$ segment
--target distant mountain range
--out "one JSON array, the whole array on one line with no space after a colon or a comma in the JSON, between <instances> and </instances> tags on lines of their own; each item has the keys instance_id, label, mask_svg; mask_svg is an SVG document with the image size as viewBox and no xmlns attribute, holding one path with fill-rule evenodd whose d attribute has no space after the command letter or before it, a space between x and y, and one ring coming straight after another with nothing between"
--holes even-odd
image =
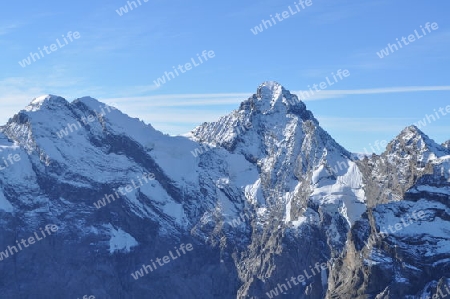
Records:
<instances>
[{"instance_id":1,"label":"distant mountain range","mask_svg":"<svg viewBox=\"0 0 450 299\"><path fill-rule=\"evenodd\" d=\"M441 145L436 143L415 126L407 127L390 143L382 154L362 156L349 152L324 131L302 101L276 82L264 82L238 109L214 122L202 124L185 137L165 135L148 125L90 97L77 99L70 103L61 97L52 95L38 97L0 128L0 298L50 298L193 298L311 298L318 299L445 298L450 292L450 140Z\"/></svg>"}]
</instances>

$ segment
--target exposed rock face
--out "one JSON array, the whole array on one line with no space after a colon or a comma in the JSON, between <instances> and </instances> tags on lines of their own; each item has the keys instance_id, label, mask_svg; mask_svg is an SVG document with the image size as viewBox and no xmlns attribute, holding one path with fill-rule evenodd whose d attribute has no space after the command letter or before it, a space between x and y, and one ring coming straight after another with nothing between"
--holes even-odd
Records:
<instances>
[{"instance_id":1,"label":"exposed rock face","mask_svg":"<svg viewBox=\"0 0 450 299\"><path fill-rule=\"evenodd\" d=\"M276 82L265 82L237 110L215 122L205 123L192 131L189 138L165 136L153 128L91 98L82 98L69 103L63 98L50 95L37 98L2 127L0 135L0 156L17 158L0 172L0 252L52 223L59 228L56 232L16 253L0 256L0 290L3 298L76 298L88 294L101 298L294 298L417 298L423 295L440 293L450 281L450 152L448 144L438 145L415 127L408 127L389 144L385 153L360 160L339 145L322 128L303 102Z\"/></svg>"}]
</instances>

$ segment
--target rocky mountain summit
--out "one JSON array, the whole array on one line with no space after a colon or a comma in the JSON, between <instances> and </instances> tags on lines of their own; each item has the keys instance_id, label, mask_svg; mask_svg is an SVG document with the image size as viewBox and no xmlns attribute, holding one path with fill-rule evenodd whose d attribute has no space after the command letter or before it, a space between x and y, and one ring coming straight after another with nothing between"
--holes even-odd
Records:
<instances>
[{"instance_id":1,"label":"rocky mountain summit","mask_svg":"<svg viewBox=\"0 0 450 299\"><path fill-rule=\"evenodd\" d=\"M61 97L52 95L40 96L11 118L0 130L0 259L0 298L81 298L85 295L101 298L295 298L334 299L405 298L443 298L450 286L450 142L439 145L414 126L405 128L388 146L384 153L360 158L343 148L320 125L302 101L276 82L264 82L238 109L214 122L204 123L190 132L187 137L166 135L156 130L152 126L88 97L77 99L70 103Z\"/></svg>"}]
</instances>

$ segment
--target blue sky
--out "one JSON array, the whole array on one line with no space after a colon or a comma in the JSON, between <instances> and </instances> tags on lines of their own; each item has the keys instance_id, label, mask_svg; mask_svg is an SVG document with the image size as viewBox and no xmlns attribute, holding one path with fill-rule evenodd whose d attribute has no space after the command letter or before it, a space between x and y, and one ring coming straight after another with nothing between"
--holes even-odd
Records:
<instances>
[{"instance_id":1,"label":"blue sky","mask_svg":"<svg viewBox=\"0 0 450 299\"><path fill-rule=\"evenodd\" d=\"M273 0L245 2L235 0L221 1L184 1L140 0L141 5L120 15L115 11L127 5L127 1L42 1L37 6L35 0L3 3L0 22L0 42L3 61L0 82L0 123L4 123L37 96L50 93L62 96L69 100L88 95L117 107L131 116L140 118L167 134L183 134L204 121L212 121L237 108L240 102L250 96L263 81L275 80L291 91L308 90L308 85L319 84L338 70L348 69L351 75L304 101L323 126L338 142L351 151L360 152L378 140L391 140L405 127L450 104L450 26L448 16L450 2L440 0L429 4L421 1L345 0L311 0L312 4L283 20L256 35L250 30L272 16L295 7L294 0ZM215 56L169 81L158 87L153 82L177 65L188 63L204 51L214 51ZM440 114L440 118L427 124L423 131L440 143L449 139L450 114L444 116ZM416 29L422 37L381 59L376 53L405 36L413 34ZM18 63L40 48L54 44L58 37L63 46L24 67ZM420 29L428 22L438 24L438 28L424 35ZM79 32L80 38L64 43L62 37L70 32Z\"/></svg>"}]
</instances>

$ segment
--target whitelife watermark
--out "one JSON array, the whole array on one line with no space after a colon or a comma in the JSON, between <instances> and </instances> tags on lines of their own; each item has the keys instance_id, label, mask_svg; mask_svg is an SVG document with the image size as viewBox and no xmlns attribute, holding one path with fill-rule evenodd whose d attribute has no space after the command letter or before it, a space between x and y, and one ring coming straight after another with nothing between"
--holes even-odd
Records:
<instances>
[{"instance_id":1,"label":"whitelife watermark","mask_svg":"<svg viewBox=\"0 0 450 299\"><path fill-rule=\"evenodd\" d=\"M406 215L406 222L404 217L402 215L401 220L401 222L399 222L393 225L388 225L387 229L388 228L391 234L393 234L407 227L413 223L420 220L425 216L425 212L421 210L422 211L414 211L412 214L412 218L410 214ZM370 236L365 244L365 248L369 249L376 243L379 236L383 237L383 238L387 236L389 234L386 232L381 232L381 231L375 235Z\"/></svg>"},{"instance_id":2,"label":"whitelife watermark","mask_svg":"<svg viewBox=\"0 0 450 299\"><path fill-rule=\"evenodd\" d=\"M307 279L309 279L320 273L328 268L328 266L326 262L322 262L322 263L317 262L314 267L314 269L311 265L309 271L310 269L312 275L308 275L308 271L305 269L302 274L301 274L296 277L292 276L290 279L286 277L286 284L284 283L278 283L276 288L273 289L268 292L266 292L266 294L269 298L273 298L286 292L296 286L300 284L305 284ZM292 283L294 286L291 285L291 281ZM314 271L315 268L317 272Z\"/></svg>"},{"instance_id":3,"label":"whitelife watermark","mask_svg":"<svg viewBox=\"0 0 450 299\"><path fill-rule=\"evenodd\" d=\"M49 225L46 225L44 231L41 227L40 230L40 235L38 232L34 232L33 236L30 236L27 240L23 239L20 240L20 243L17 239L16 242L17 247L14 245L10 246L9 245L5 251L0 251L0 261L2 261L10 256L14 255L14 253L18 253L23 250L22 245L26 248L27 248L31 245L36 243L36 241L38 241L42 240L48 236L52 235L52 233L56 233L59 229L57 225L52 224L48 224ZM28 245L27 243L28 240ZM16 248L18 247L19 249ZM15 252L12 251L14 250Z\"/></svg>"},{"instance_id":4,"label":"whitelife watermark","mask_svg":"<svg viewBox=\"0 0 450 299\"><path fill-rule=\"evenodd\" d=\"M235 218L231 221L229 223L234 229L243 223L245 223L245 220L250 220L252 216L249 211L243 211L245 212L241 212L238 217Z\"/></svg>"},{"instance_id":5,"label":"whitelife watermark","mask_svg":"<svg viewBox=\"0 0 450 299\"><path fill-rule=\"evenodd\" d=\"M108 204L120 198L120 197L118 193L118 190L120 194L124 196L128 193L133 192L131 191L136 190L144 185L141 179L142 179L146 182L144 183L149 183L150 181L155 179L155 175L152 173L144 173L141 178L137 177L136 177L140 184L141 185L137 186L133 178L131 181L131 184L129 184L124 187L120 187L116 189L112 189L114 190L114 194L105 194L103 198L94 203L94 206L98 209L104 207ZM115 193L116 197L113 197Z\"/></svg>"},{"instance_id":6,"label":"whitelife watermark","mask_svg":"<svg viewBox=\"0 0 450 299\"><path fill-rule=\"evenodd\" d=\"M43 51L45 51L46 55L48 55L64 47L69 44L68 39L72 42L75 40L79 39L81 37L80 32L76 31L72 33L70 30L67 34L67 39L64 34L62 35L64 43L61 43L61 42L58 37L56 40L56 43L54 43L49 46L44 46L42 50L39 46L38 49L38 53L36 53L30 52L30 55L26 58L21 61L19 61L19 65L23 68L27 66L31 65L32 62L37 62L35 61L39 60L45 56Z\"/></svg>"},{"instance_id":7,"label":"whitelife watermark","mask_svg":"<svg viewBox=\"0 0 450 299\"><path fill-rule=\"evenodd\" d=\"M100 115L96 110L94 110L95 116L91 114L86 117L81 117L82 122L86 125L106 115L105 111L104 110L105 106L108 112L111 112L111 110L115 110L117 108L110 106L106 105L102 108L100 105L101 111ZM68 123L67 126L62 129L58 132L56 132L57 135L59 139L61 139L69 135L69 130L71 134L72 133L76 131L82 127L81 123L78 120L77 123ZM97 118L94 117L96 116Z\"/></svg>"},{"instance_id":8,"label":"whitelife watermark","mask_svg":"<svg viewBox=\"0 0 450 299\"><path fill-rule=\"evenodd\" d=\"M428 121L428 124L432 124L430 123L440 119L440 116L436 110L437 109L433 109L434 111L434 116L433 114L427 115L429 114L425 114L425 117L414 124L415 126L419 128L426 127ZM447 105L445 108L446 113L445 111L444 113L444 108L440 107L439 107L438 111L440 112L442 116L446 116L449 112L450 114L450 105Z\"/></svg>"},{"instance_id":9,"label":"whitelife watermark","mask_svg":"<svg viewBox=\"0 0 450 299\"><path fill-rule=\"evenodd\" d=\"M154 262L152 258L151 261L151 265L143 265L140 270L134 271L136 272L130 275L136 280L137 280L142 277L143 277L150 272L154 271L158 268L157 264L161 267L180 257L181 257L181 252L180 254L179 249L184 255L188 252L192 251L194 246L190 243L186 244L186 246L183 242L178 249L175 245L174 249L175 248L176 255L170 250L168 254L161 259L162 258L156 258Z\"/></svg>"},{"instance_id":10,"label":"whitelife watermark","mask_svg":"<svg viewBox=\"0 0 450 299\"><path fill-rule=\"evenodd\" d=\"M127 3L125 6L121 7L118 9L116 11L119 16L122 16L130 11L127 9L129 8L131 12L135 7L136 8L142 6L141 0L137 0L135 1L127 1ZM146 3L150 1L148 0L142 0L142 2ZM138 2L139 6L137 5ZM135 2L137 1L137 3ZM134 8L133 7L134 4Z\"/></svg>"},{"instance_id":11,"label":"whitelife watermark","mask_svg":"<svg viewBox=\"0 0 450 299\"><path fill-rule=\"evenodd\" d=\"M369 156L376 152L375 148L380 152L384 149L385 149L388 143L388 141L384 140L378 141L380 140L376 140L373 146L370 142L369 145L372 152L369 152L366 147L363 148L364 152L365 153L356 153L356 154L360 159L365 156ZM334 174L338 174L338 169L341 171L346 170L348 169L350 165L349 165L348 161L339 161L333 166L330 165L331 172Z\"/></svg>"},{"instance_id":12,"label":"whitelife watermark","mask_svg":"<svg viewBox=\"0 0 450 299\"><path fill-rule=\"evenodd\" d=\"M369 143L370 148L372 151L372 153L368 152L365 146L364 149L364 153L369 156L370 155L373 153L377 152L377 151L380 152L385 149L388 143L388 141L384 140L378 141L380 140L376 140L373 147L371 143ZM376 147L376 150L375 149Z\"/></svg>"},{"instance_id":13,"label":"whitelife watermark","mask_svg":"<svg viewBox=\"0 0 450 299\"><path fill-rule=\"evenodd\" d=\"M134 1L127 1L127 4L123 6L118 9L116 9L116 11L119 16L120 17L127 13L128 13L128 9L129 7L131 12L135 7L136 8L141 7L142 5L141 0L138 0ZM142 0L142 2L146 3L150 0ZM139 3L139 7L136 3L136 2ZM133 7L132 5L134 5L134 8Z\"/></svg>"},{"instance_id":14,"label":"whitelife watermark","mask_svg":"<svg viewBox=\"0 0 450 299\"><path fill-rule=\"evenodd\" d=\"M15 163L20 161L21 160L21 156L18 154L14 154L9 153L6 159L5 158L4 156L2 157L3 163L0 163L0 171L6 169L6 168L11 166Z\"/></svg>"},{"instance_id":15,"label":"whitelife watermark","mask_svg":"<svg viewBox=\"0 0 450 299\"><path fill-rule=\"evenodd\" d=\"M392 53L399 50L399 47L402 48L402 44L398 38L396 38L397 44L395 42L392 44L388 43L386 48L383 49L376 53L380 59L381 59L388 56ZM421 30L424 35L420 35L417 31L417 30L418 29L414 30L414 34L410 34L407 38L403 36L402 36L401 40L405 46L406 46L415 41L427 35L427 33L424 28L420 25ZM428 22L425 25L426 30L427 28L428 33L432 33L431 28L433 31L438 29L439 27L437 23L435 22L432 23ZM408 39L408 43L406 39ZM391 52L388 51L390 50Z\"/></svg>"},{"instance_id":16,"label":"whitelife watermark","mask_svg":"<svg viewBox=\"0 0 450 299\"><path fill-rule=\"evenodd\" d=\"M433 296L427 295L426 298L424 294L420 299L438 299L445 298L450 295L450 291L449 286L445 285L444 286L446 293L447 294L444 294L442 289L441 288L437 288L437 290L438 294L434 294Z\"/></svg>"},{"instance_id":17,"label":"whitelife watermark","mask_svg":"<svg viewBox=\"0 0 450 299\"><path fill-rule=\"evenodd\" d=\"M332 79L334 79L334 81L329 78L327 75L326 79L325 77L326 81L321 82L318 84L313 84L312 87L308 84L309 91L299 91L301 96L301 100L307 99L308 98L314 95L314 93L319 92L322 90L326 89L331 86L340 81L350 76L350 73L348 69L343 70L339 69L338 71L337 69L336 76L333 71L332 74ZM340 80L337 79L338 76ZM313 89L314 87L315 91Z\"/></svg>"},{"instance_id":18,"label":"whitelife watermark","mask_svg":"<svg viewBox=\"0 0 450 299\"><path fill-rule=\"evenodd\" d=\"M90 296L86 295L84 295L81 299L95 299L95 296L91 295ZM78 298L76 299L80 299L81 298Z\"/></svg>"},{"instance_id":19,"label":"whitelife watermark","mask_svg":"<svg viewBox=\"0 0 450 299\"><path fill-rule=\"evenodd\" d=\"M204 62L208 61L208 57L209 58L211 59L215 57L215 53L211 50L207 52L205 49L200 56L197 52L197 59L191 58L190 62L188 62L183 65L179 64L178 67L173 66L173 70L175 74L171 71L168 72L166 71L163 76L153 81L156 87L160 87L162 85L166 83L166 77L168 82L172 80L179 76L178 69L181 73L185 73L190 70L194 67L192 66L197 67L204 63ZM204 59L205 61L202 60ZM198 62L200 63L195 63ZM182 68L184 67L185 69Z\"/></svg>"},{"instance_id":20,"label":"whitelife watermark","mask_svg":"<svg viewBox=\"0 0 450 299\"><path fill-rule=\"evenodd\" d=\"M260 24L250 29L253 34L256 35L263 32L264 30L269 28L277 24L275 18L280 22L298 13L302 10L303 10L312 5L312 0L308 0L304 1L303 0L299 0L298 3L294 1L295 10L290 6L288 6L288 10L283 11L280 15L280 13L276 13L274 19L273 15L270 15L270 20L265 20L263 19ZM300 5L301 7L303 9L300 9Z\"/></svg>"}]
</instances>

